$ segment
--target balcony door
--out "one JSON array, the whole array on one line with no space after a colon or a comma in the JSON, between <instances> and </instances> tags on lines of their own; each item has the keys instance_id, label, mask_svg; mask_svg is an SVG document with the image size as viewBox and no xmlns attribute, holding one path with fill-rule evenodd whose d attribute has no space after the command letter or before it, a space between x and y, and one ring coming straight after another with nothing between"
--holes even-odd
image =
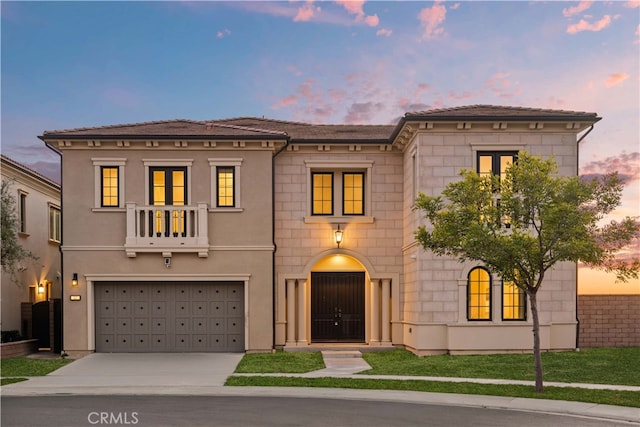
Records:
<instances>
[{"instance_id":1,"label":"balcony door","mask_svg":"<svg viewBox=\"0 0 640 427\"><path fill-rule=\"evenodd\" d=\"M150 196L150 204L154 206L183 206L187 205L187 171L186 167L149 167L151 187ZM150 226L158 237L162 236L169 237L186 236L186 213L185 209L166 208L162 209L155 209L153 218L149 218L152 223Z\"/></svg>"}]
</instances>

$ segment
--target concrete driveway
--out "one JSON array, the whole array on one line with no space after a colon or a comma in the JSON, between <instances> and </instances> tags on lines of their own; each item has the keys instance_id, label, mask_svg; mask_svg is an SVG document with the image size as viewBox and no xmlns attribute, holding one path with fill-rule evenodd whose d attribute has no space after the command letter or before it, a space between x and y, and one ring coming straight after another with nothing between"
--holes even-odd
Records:
<instances>
[{"instance_id":1,"label":"concrete driveway","mask_svg":"<svg viewBox=\"0 0 640 427\"><path fill-rule=\"evenodd\" d=\"M85 391L88 387L96 391L110 392L117 388L120 393L127 391L136 394L144 390L153 389L156 394L182 387L189 388L223 386L226 378L232 374L243 355L242 353L94 353L77 360L43 377L33 377L24 382L3 386L2 391L4 395L18 394L25 395L44 393L65 394Z\"/></svg>"}]
</instances>

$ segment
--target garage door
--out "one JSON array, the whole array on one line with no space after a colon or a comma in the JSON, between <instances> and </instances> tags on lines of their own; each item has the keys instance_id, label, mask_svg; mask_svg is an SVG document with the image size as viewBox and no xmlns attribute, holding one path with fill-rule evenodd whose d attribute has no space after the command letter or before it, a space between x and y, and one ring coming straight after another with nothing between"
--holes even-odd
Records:
<instances>
[{"instance_id":1,"label":"garage door","mask_svg":"<svg viewBox=\"0 0 640 427\"><path fill-rule=\"evenodd\" d=\"M96 352L217 352L244 351L244 299L243 282L97 282L95 286Z\"/></svg>"}]
</instances>

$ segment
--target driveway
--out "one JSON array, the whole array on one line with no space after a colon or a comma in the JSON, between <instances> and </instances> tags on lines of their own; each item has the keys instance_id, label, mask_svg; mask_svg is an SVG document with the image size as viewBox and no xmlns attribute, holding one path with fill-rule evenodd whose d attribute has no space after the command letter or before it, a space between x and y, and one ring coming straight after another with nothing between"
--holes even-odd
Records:
<instances>
[{"instance_id":1,"label":"driveway","mask_svg":"<svg viewBox=\"0 0 640 427\"><path fill-rule=\"evenodd\" d=\"M115 387L121 392L127 391L138 394L136 390L154 389L155 393L162 393L163 390L200 387L223 386L226 378L232 374L244 353L93 353L77 360L43 377L33 377L27 381L2 387L3 395L20 394L24 395L44 393L64 394L81 392L91 387L95 392L108 392Z\"/></svg>"}]
</instances>

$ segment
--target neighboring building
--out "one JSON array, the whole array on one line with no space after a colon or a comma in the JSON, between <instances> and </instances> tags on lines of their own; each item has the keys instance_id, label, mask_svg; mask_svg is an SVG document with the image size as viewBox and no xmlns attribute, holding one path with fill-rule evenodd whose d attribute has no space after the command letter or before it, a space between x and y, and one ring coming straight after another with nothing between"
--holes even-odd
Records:
<instances>
[{"instance_id":1,"label":"neighboring building","mask_svg":"<svg viewBox=\"0 0 640 427\"><path fill-rule=\"evenodd\" d=\"M36 303L61 298L61 266L59 246L61 237L60 220L60 185L2 154L0 158L2 183L7 181L16 203L16 212L19 222L17 237L21 247L35 255L37 259L25 259L17 264L15 278L3 270L2 275L1 331L18 330L22 336L32 336L29 323L24 324L21 312L21 303ZM30 318L30 313L26 316Z\"/></svg>"},{"instance_id":2,"label":"neighboring building","mask_svg":"<svg viewBox=\"0 0 640 427\"><path fill-rule=\"evenodd\" d=\"M562 175L578 174L578 135L601 119L594 113L491 106L471 106L406 114L397 125L318 125L254 118L205 121L176 120L45 132L40 138L62 153L64 216L63 230L64 350L71 354L95 351L267 351L273 348L299 349L318 344L348 343L373 347L403 346L418 354L528 351L532 347L530 311L521 292L489 274L480 264L439 257L418 247L413 234L424 219L412 206L419 191L435 196L465 168L487 173L503 171L521 149L542 157L554 156ZM549 273L539 294L542 349L570 349L576 347L576 264L562 263Z\"/></svg>"}]
</instances>

